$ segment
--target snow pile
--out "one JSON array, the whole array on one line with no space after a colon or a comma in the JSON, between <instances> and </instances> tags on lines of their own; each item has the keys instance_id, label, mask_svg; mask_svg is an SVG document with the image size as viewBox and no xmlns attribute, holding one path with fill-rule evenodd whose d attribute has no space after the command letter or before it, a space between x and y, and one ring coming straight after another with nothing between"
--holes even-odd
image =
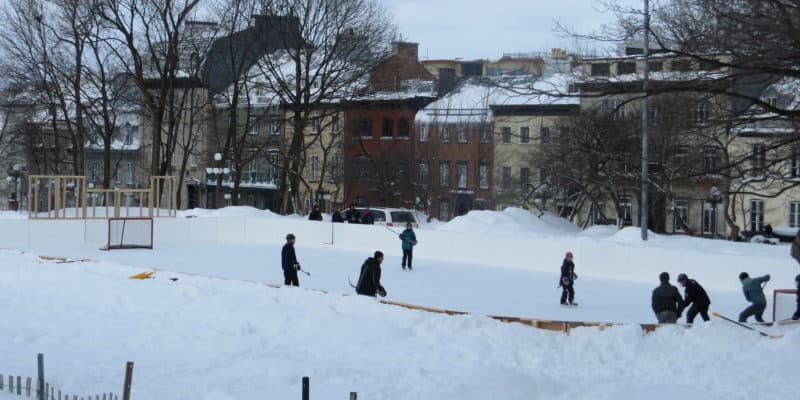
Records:
<instances>
[{"instance_id":1,"label":"snow pile","mask_svg":"<svg viewBox=\"0 0 800 400\"><path fill-rule=\"evenodd\" d=\"M473 210L462 216L457 217L443 225L435 226L436 230L478 234L482 235L495 234L512 236L517 235L542 235L565 234L576 234L579 229L572 224L547 212L539 218L532 212L524 209L510 207L500 212L488 210Z\"/></svg>"}]
</instances>

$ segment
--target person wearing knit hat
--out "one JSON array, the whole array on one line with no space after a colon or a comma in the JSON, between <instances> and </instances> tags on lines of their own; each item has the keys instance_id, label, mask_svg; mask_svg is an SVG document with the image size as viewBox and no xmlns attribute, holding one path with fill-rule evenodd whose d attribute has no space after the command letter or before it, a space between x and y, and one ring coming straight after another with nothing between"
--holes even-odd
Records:
<instances>
[{"instance_id":1,"label":"person wearing knit hat","mask_svg":"<svg viewBox=\"0 0 800 400\"><path fill-rule=\"evenodd\" d=\"M659 323L676 323L680 315L680 307L683 301L679 293L677 288L669 283L670 276L667 272L663 272L659 275L660 285L653 290L652 295L651 305Z\"/></svg>"},{"instance_id":2,"label":"person wearing knit hat","mask_svg":"<svg viewBox=\"0 0 800 400\"><path fill-rule=\"evenodd\" d=\"M574 271L575 266L573 260L573 252L567 251L561 267L561 275L559 285L562 289L560 304L563 306L569 305L570 306L575 306L579 305L574 301L574 281L578 278Z\"/></svg>"},{"instance_id":3,"label":"person wearing knit hat","mask_svg":"<svg viewBox=\"0 0 800 400\"><path fill-rule=\"evenodd\" d=\"M299 286L299 281L297 272L300 268L300 265L297 259L294 246L296 239L295 235L289 232L286 236L286 242L283 247L281 253L281 262L284 275L284 285Z\"/></svg>"},{"instance_id":4,"label":"person wearing knit hat","mask_svg":"<svg viewBox=\"0 0 800 400\"><path fill-rule=\"evenodd\" d=\"M760 322L764 322L763 317L763 313L766 307L766 298L763 291L763 285L771 279L769 274L759 277L751 278L747 272L743 272L738 276L741 282L744 295L746 300L752 304L741 312L738 321L745 322L751 316L755 316L756 321Z\"/></svg>"},{"instance_id":5,"label":"person wearing knit hat","mask_svg":"<svg viewBox=\"0 0 800 400\"><path fill-rule=\"evenodd\" d=\"M684 287L684 299L678 314L681 314L683 309L689 307L686 318L686 322L691 324L698 313L699 313L704 321L709 321L708 311L710 304L710 299L707 293L701 285L694 279L690 279L684 272L678 275L677 282Z\"/></svg>"}]
</instances>

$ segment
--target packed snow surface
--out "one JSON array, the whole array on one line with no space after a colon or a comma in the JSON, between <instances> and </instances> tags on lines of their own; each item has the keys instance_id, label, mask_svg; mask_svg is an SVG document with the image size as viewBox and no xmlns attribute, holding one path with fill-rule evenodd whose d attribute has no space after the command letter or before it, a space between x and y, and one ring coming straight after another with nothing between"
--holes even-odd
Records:
<instances>
[{"instance_id":1,"label":"packed snow surface","mask_svg":"<svg viewBox=\"0 0 800 400\"><path fill-rule=\"evenodd\" d=\"M5 311L1 326L0 374L36 377L36 353L45 353L47 381L65 393L83 395L121 391L126 360L135 362L132 399L300 399L302 376L310 377L311 399L344 399L356 391L359 399L732 399L793 398L799 366L800 325L758 327L783 339L769 339L721 320L697 323L690 329L671 325L645 335L637 323L655 323L649 299L660 271L685 272L705 286L712 298L712 310L734 317L746 306L737 277L740 271L773 276L765 290L771 302L772 289L791 288L798 269L785 244L774 246L651 234L650 241L641 242L638 228L595 227L584 231L548 214L539 218L525 210L480 211L443 223L420 224L413 271L401 271L399 228L312 222L298 216L285 217L247 207L231 207L220 210L187 210L178 215L221 223L267 220L267 234L244 234L240 242L173 242L148 250L99 251L96 246L31 245L26 248L0 249L0 303ZM360 263L376 249L386 252L382 280L391 300L470 312L470 316L452 316L405 309L354 294L347 281L357 279ZM486 318L487 314L547 319L616 322L623 324L609 329L579 328L568 335ZM300 275L301 288L269 287L265 283L281 284L280 251L287 229L296 234L298 260L311 275ZM562 258L565 251L575 252L577 309L559 307L557 281ZM19 218L19 213L0 213L0 229ZM130 275L155 270L154 280L131 280ZM69 256L66 263L38 256ZM0 398L15 398L2 391Z\"/></svg>"}]
</instances>

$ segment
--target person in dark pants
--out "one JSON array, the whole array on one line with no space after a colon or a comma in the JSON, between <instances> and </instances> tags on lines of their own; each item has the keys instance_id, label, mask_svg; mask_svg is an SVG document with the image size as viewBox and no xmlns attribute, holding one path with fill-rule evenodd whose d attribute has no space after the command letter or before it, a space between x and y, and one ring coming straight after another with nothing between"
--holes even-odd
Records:
<instances>
[{"instance_id":1,"label":"person in dark pants","mask_svg":"<svg viewBox=\"0 0 800 400\"><path fill-rule=\"evenodd\" d=\"M764 322L763 317L763 313L766 307L766 299L763 290L762 283L767 283L770 279L770 275L768 274L764 276L755 278L751 278L747 272L743 272L738 276L742 284L744 297L752 304L742 311L739 317L739 322L745 322L751 316L755 316L756 321L760 322Z\"/></svg>"},{"instance_id":2,"label":"person in dark pants","mask_svg":"<svg viewBox=\"0 0 800 400\"><path fill-rule=\"evenodd\" d=\"M799 274L795 277L795 281L797 289L796 295L797 297L797 306L796 310L791 319L794 320L800 320L800 274Z\"/></svg>"},{"instance_id":3,"label":"person in dark pants","mask_svg":"<svg viewBox=\"0 0 800 400\"><path fill-rule=\"evenodd\" d=\"M412 270L412 258L413 248L417 243L415 232L413 230L413 224L409 222L406 226L406 229L398 236L402 242L401 246L403 254L401 264L403 271L408 265L408 270Z\"/></svg>"},{"instance_id":4,"label":"person in dark pants","mask_svg":"<svg viewBox=\"0 0 800 400\"><path fill-rule=\"evenodd\" d=\"M566 252L561 268L561 275L559 285L562 289L562 293L560 301L560 305L568 305L577 306L577 302L574 302L574 281L578 278L574 271L575 266L573 260L573 254L570 252Z\"/></svg>"},{"instance_id":5,"label":"person in dark pants","mask_svg":"<svg viewBox=\"0 0 800 400\"><path fill-rule=\"evenodd\" d=\"M364 224L373 225L375 221L374 216L369 208L367 208L364 212L362 216L362 223Z\"/></svg>"},{"instance_id":6,"label":"person in dark pants","mask_svg":"<svg viewBox=\"0 0 800 400\"><path fill-rule=\"evenodd\" d=\"M355 224L360 224L361 222L361 213L355 208L354 204L351 204L349 208L344 214L344 218L348 223Z\"/></svg>"},{"instance_id":7,"label":"person in dark pants","mask_svg":"<svg viewBox=\"0 0 800 400\"><path fill-rule=\"evenodd\" d=\"M685 308L691 304L687 313L686 320L687 323L692 323L697 314L699 313L704 321L709 321L708 311L710 304L710 299L702 286L695 279L689 279L685 272L678 275L677 282L685 288L684 299L680 307L678 314L680 315Z\"/></svg>"},{"instance_id":8,"label":"person in dark pants","mask_svg":"<svg viewBox=\"0 0 800 400\"><path fill-rule=\"evenodd\" d=\"M331 218L332 222L336 223L340 223L344 222L344 218L343 218L342 214L338 208L336 208L333 213Z\"/></svg>"},{"instance_id":9,"label":"person in dark pants","mask_svg":"<svg viewBox=\"0 0 800 400\"><path fill-rule=\"evenodd\" d=\"M680 315L680 307L683 301L679 293L677 288L669 283L670 278L668 272L663 272L659 275L660 285L652 291L652 309L656 315L657 319L659 323L676 323Z\"/></svg>"},{"instance_id":10,"label":"person in dark pants","mask_svg":"<svg viewBox=\"0 0 800 400\"><path fill-rule=\"evenodd\" d=\"M374 256L366 259L361 268L359 279L356 288L357 294L375 297L377 294L384 298L387 294L385 288L380 284L381 272L381 268L380 266L384 258L382 251L375 251Z\"/></svg>"},{"instance_id":11,"label":"person in dark pants","mask_svg":"<svg viewBox=\"0 0 800 400\"><path fill-rule=\"evenodd\" d=\"M284 279L285 285L299 286L299 281L297 271L301 268L297 260L294 246L296 238L294 234L290 233L286 237L286 242L283 247L281 255L282 261L282 267L284 275Z\"/></svg>"},{"instance_id":12,"label":"person in dark pants","mask_svg":"<svg viewBox=\"0 0 800 400\"><path fill-rule=\"evenodd\" d=\"M320 209L318 205L314 205L309 215L309 220L320 221L324 220L323 219Z\"/></svg>"}]
</instances>

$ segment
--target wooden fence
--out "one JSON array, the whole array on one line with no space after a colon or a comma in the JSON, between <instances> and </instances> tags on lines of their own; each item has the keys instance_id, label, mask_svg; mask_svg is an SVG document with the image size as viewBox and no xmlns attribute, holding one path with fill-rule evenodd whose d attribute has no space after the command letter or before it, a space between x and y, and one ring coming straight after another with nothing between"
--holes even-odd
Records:
<instances>
[{"instance_id":1,"label":"wooden fence","mask_svg":"<svg viewBox=\"0 0 800 400\"><path fill-rule=\"evenodd\" d=\"M175 217L177 213L176 193L177 185L175 176L151 176L150 187L145 189L126 188L110 189L97 189L88 185L86 176L58 175L30 175L28 181L28 211L30 219L83 219L131 217Z\"/></svg>"},{"instance_id":2,"label":"wooden fence","mask_svg":"<svg viewBox=\"0 0 800 400\"><path fill-rule=\"evenodd\" d=\"M0 392L8 391L10 394L22 397L34 398L38 400L119 400L119 396L111 392L86 395L81 395L73 394L79 390L75 390L72 395L55 387L45 380L44 375L44 355L40 353L37 357L38 367L38 376L35 384L31 377L24 377L20 375L8 375L0 374ZM133 367L133 362L128 362L126 366L125 381L122 398L125 400L130 400L130 385Z\"/></svg>"}]
</instances>

